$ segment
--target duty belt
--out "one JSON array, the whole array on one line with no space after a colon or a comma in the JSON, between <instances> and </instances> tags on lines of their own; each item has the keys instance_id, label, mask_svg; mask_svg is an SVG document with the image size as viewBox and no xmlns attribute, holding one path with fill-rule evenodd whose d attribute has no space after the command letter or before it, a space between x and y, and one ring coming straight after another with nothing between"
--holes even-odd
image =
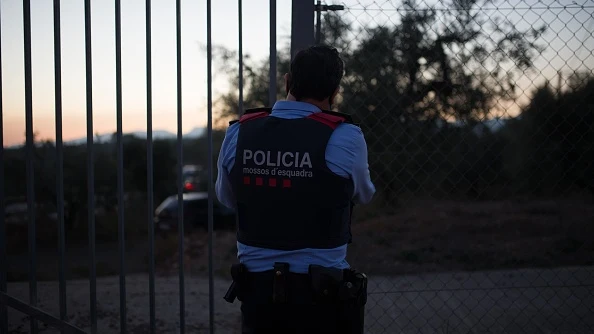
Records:
<instances>
[{"instance_id":1,"label":"duty belt","mask_svg":"<svg viewBox=\"0 0 594 334\"><path fill-rule=\"evenodd\" d=\"M281 304L294 302L301 303L313 303L320 304L342 302L353 302L359 305L365 305L367 298L367 276L352 269L345 270L314 265L310 265L308 274L298 274L289 272L289 263L277 262L271 271L253 273L248 271L243 264L234 264L231 268L231 274L233 281L224 298L228 303L233 303L236 298L243 302L246 295L259 292L253 290L268 291L271 283L272 287L272 294L267 296L253 296L261 299L262 301L272 299L273 304ZM263 289L254 289L254 286L261 286Z\"/></svg>"}]
</instances>

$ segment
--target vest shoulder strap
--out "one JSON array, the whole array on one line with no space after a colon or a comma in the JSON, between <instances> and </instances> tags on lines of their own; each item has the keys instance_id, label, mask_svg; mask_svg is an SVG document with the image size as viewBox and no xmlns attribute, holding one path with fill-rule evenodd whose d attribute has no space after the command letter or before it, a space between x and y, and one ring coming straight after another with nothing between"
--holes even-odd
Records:
<instances>
[{"instance_id":1,"label":"vest shoulder strap","mask_svg":"<svg viewBox=\"0 0 594 334\"><path fill-rule=\"evenodd\" d=\"M345 113L328 110L322 110L323 113L326 114L343 118L344 119L344 123L354 124L353 121L353 119L351 115Z\"/></svg>"},{"instance_id":2,"label":"vest shoulder strap","mask_svg":"<svg viewBox=\"0 0 594 334\"><path fill-rule=\"evenodd\" d=\"M322 110L322 112L314 113L307 117L308 118L317 121L326 125L332 128L332 129L336 129L341 123L354 124L351 116L347 114L343 113L326 110Z\"/></svg>"},{"instance_id":3,"label":"vest shoulder strap","mask_svg":"<svg viewBox=\"0 0 594 334\"><path fill-rule=\"evenodd\" d=\"M233 120L229 122L229 126L234 124L238 122L241 123L251 120L267 116L271 113L272 109L273 108L265 107L261 107L257 108L253 108L247 109L239 119Z\"/></svg>"},{"instance_id":4,"label":"vest shoulder strap","mask_svg":"<svg viewBox=\"0 0 594 334\"><path fill-rule=\"evenodd\" d=\"M326 110L322 110L321 112L311 114L308 118L318 121L329 126L334 130L339 124L344 123L351 124L356 126L360 126L354 122L352 116L348 114L334 111ZM247 109L244 113L239 119L233 120L229 122L229 126L234 124L238 122L243 123L247 121L264 117L268 116L272 112L272 108L266 107L261 107L259 108L253 108Z\"/></svg>"}]
</instances>

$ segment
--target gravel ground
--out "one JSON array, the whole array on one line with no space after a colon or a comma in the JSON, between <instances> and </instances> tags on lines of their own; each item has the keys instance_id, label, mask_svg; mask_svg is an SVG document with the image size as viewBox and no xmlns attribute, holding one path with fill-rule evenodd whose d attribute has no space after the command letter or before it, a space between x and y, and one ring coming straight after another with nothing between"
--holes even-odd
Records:
<instances>
[{"instance_id":1,"label":"gravel ground","mask_svg":"<svg viewBox=\"0 0 594 334\"><path fill-rule=\"evenodd\" d=\"M157 333L177 333L179 326L179 287L178 276L157 277L155 284L155 306ZM209 333L208 279L200 277L185 277L185 324L187 333ZM148 276L144 275L126 276L127 316L127 333L149 333L149 291ZM98 333L119 333L120 324L119 307L119 276L97 278L97 313ZM90 297L88 280L67 281L68 307L69 322L90 333L89 301ZM231 282L220 279L216 279L214 288L215 298L215 316L216 332L223 334L239 333L238 328L240 322L239 303L230 304L221 299ZM38 307L57 317L59 316L58 291L58 282L38 282ZM28 317L19 312L9 309L9 332L14 333L29 333ZM28 282L9 283L8 290L10 295L24 301L28 301ZM39 332L44 333L58 333L60 332L49 329ZM47 328L41 323L40 329Z\"/></svg>"},{"instance_id":2,"label":"gravel ground","mask_svg":"<svg viewBox=\"0 0 594 334\"><path fill-rule=\"evenodd\" d=\"M594 267L542 269L525 269L498 271L440 273L419 275L371 277L366 319L366 333L594 333ZM209 320L208 301L208 279L200 277L185 277L186 313L187 333L207 333ZM126 285L128 313L127 333L148 333L149 313L148 279L144 274L126 277ZM157 333L177 333L179 324L178 277L158 277L156 282ZM97 280L98 333L119 333L119 277L106 277ZM67 286L69 321L88 332L89 315L89 281L70 281ZM238 333L239 319L239 303L229 304L221 299L230 282L217 278L215 284L215 315L216 333ZM38 286L39 307L54 315L58 314L57 282L40 282ZM9 322L11 333L28 333L28 318L12 309L9 313ZM28 301L28 283L24 282L8 283L9 294L24 301ZM44 329L41 333L58 333Z\"/></svg>"}]
</instances>

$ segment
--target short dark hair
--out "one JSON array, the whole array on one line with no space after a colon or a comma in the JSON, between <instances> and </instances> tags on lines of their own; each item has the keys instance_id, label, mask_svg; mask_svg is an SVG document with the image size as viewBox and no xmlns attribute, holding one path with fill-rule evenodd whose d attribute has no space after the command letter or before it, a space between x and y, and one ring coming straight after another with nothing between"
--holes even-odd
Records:
<instances>
[{"instance_id":1,"label":"short dark hair","mask_svg":"<svg viewBox=\"0 0 594 334\"><path fill-rule=\"evenodd\" d=\"M332 95L339 85L344 73L344 63L336 49L332 47L323 45L315 45L299 51L294 57L290 66L289 92L298 100L302 100L308 98L312 98L320 101Z\"/></svg>"}]
</instances>

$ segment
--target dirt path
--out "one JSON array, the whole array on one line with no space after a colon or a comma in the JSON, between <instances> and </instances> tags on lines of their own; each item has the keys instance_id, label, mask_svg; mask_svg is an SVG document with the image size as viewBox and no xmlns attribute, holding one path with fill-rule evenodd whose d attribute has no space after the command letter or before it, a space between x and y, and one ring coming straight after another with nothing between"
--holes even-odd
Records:
<instances>
[{"instance_id":1,"label":"dirt path","mask_svg":"<svg viewBox=\"0 0 594 334\"><path fill-rule=\"evenodd\" d=\"M383 276L371 277L366 318L366 333L483 333L487 332L504 333L592 333L594 329L594 267L579 268L525 269L498 271L439 273L393 277ZM159 277L156 282L156 309L158 333L177 333L179 314L178 277ZM189 333L208 333L208 279L187 276L186 281L186 325ZM127 277L128 333L147 333L149 311L148 280L144 274ZM119 333L119 292L118 277L106 277L98 280L98 333ZM218 278L215 283L215 315L216 333L238 333L239 323L239 303L228 304L222 298L229 282ZM68 285L68 304L70 321L85 330L89 330L89 281L70 281ZM39 306L56 316L58 312L57 282L45 282L39 284ZM25 316L12 310L9 314L9 322L12 333L28 333L28 322ZM23 300L27 300L28 286L27 282L9 283L9 294ZM41 333L58 333L52 330Z\"/></svg>"}]
</instances>

